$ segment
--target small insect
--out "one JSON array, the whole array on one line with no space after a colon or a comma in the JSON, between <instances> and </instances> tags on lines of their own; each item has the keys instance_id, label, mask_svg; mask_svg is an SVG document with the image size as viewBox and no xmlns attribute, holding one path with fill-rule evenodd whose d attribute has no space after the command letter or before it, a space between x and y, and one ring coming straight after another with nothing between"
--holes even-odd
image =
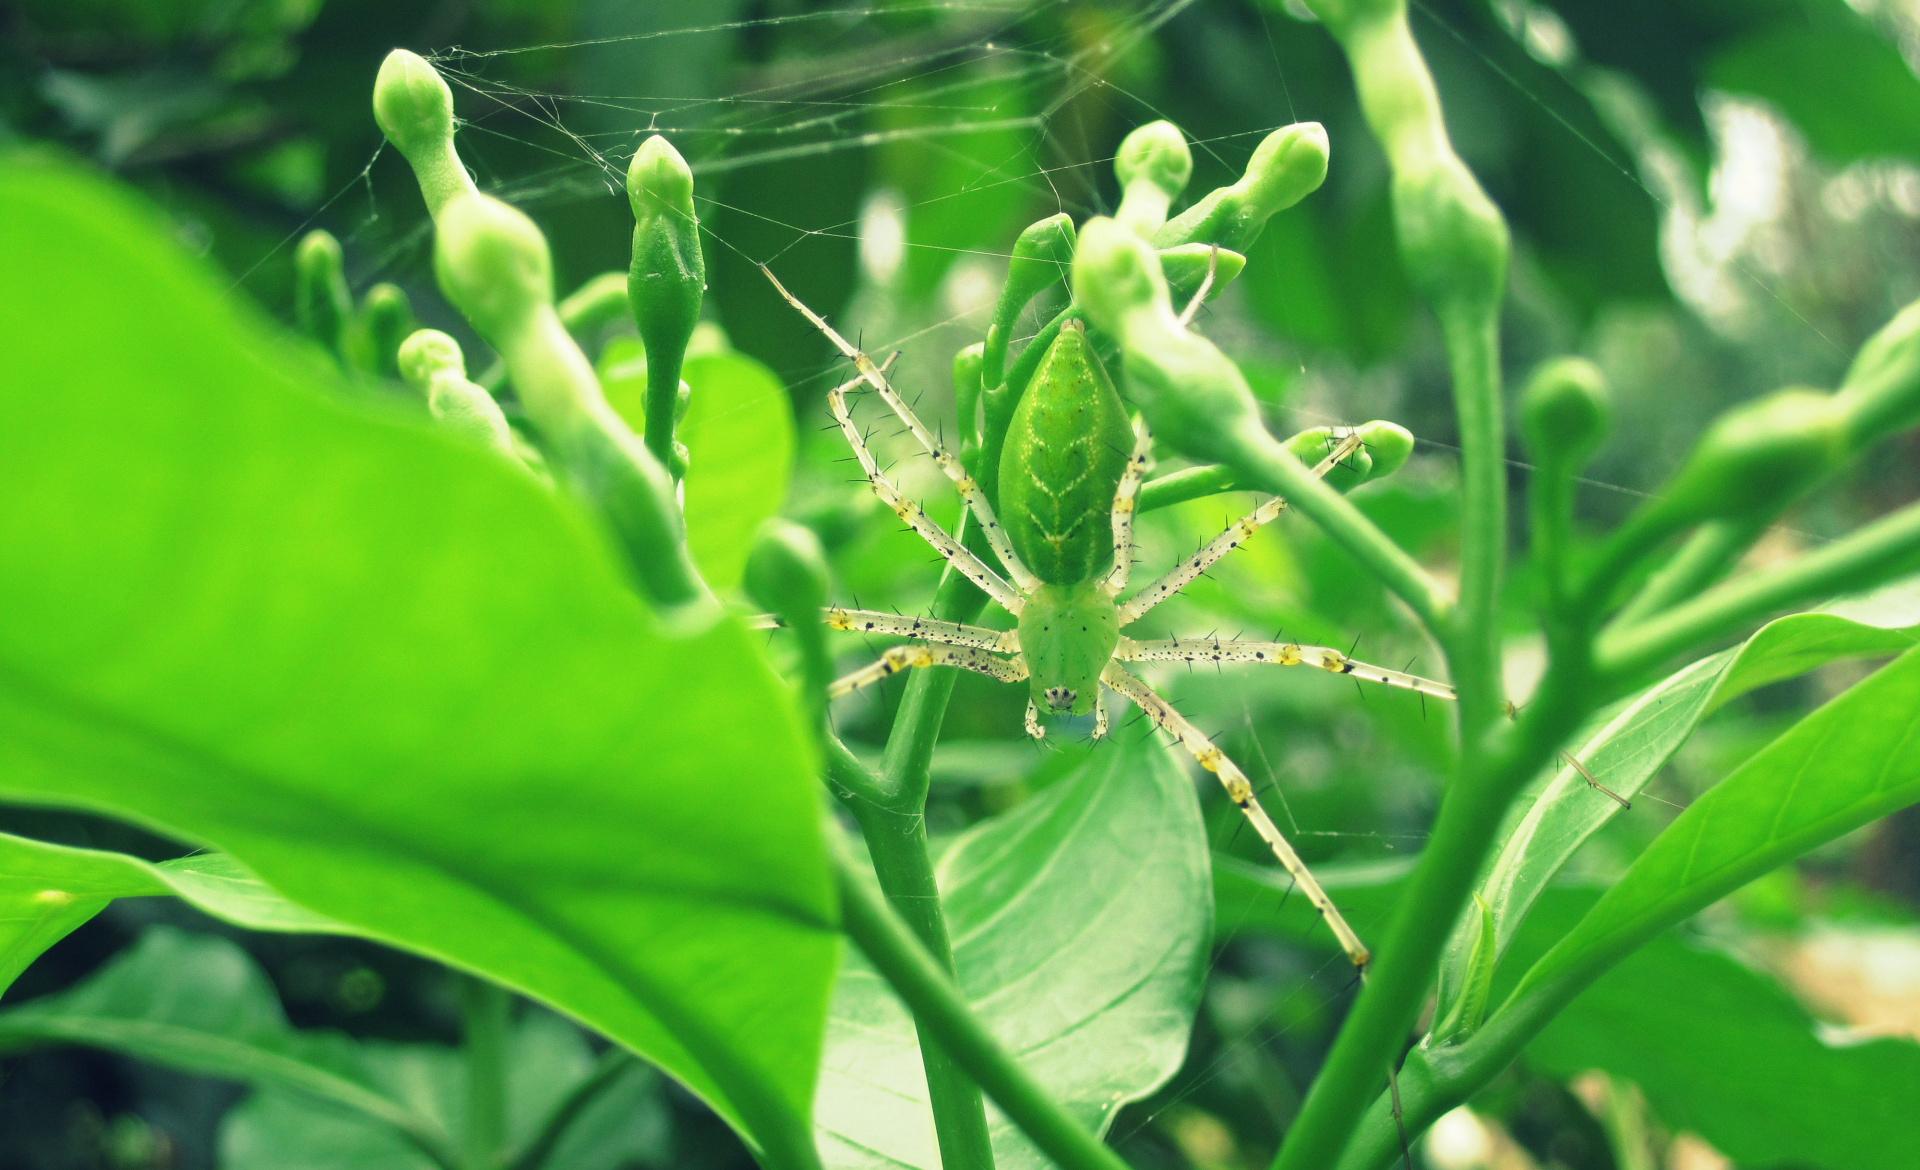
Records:
<instances>
[{"instance_id":1,"label":"small insect","mask_svg":"<svg viewBox=\"0 0 1920 1170\"><path fill-rule=\"evenodd\" d=\"M1094 715L1094 737L1104 736L1111 725L1102 688L1126 698L1211 772L1329 926L1349 960L1364 974L1370 954L1258 801L1248 778L1211 740L1127 667L1127 663L1171 661L1306 666L1443 699L1456 697L1447 684L1357 661L1335 647L1218 638L1134 640L1121 631L1181 590L1288 507L1284 499L1268 499L1159 578L1128 596L1136 499L1149 462L1150 439L1143 425L1129 422L1125 407L1077 321L1067 323L1047 350L1012 416L999 472L1000 516L974 478L947 452L891 386L884 371L766 273L783 297L825 334L854 365L858 376L828 392L828 406L877 496L945 559L1017 620L1011 631L857 609L829 608L823 617L832 629L910 638L830 685L829 697L842 696L913 667L952 666L1029 687L1026 732L1043 738L1042 716ZM883 471L848 409L847 394L864 383L884 401L954 484L1000 565L987 565L902 494ZM1337 440L1312 471L1322 476L1360 449L1360 438L1351 432Z\"/></svg>"}]
</instances>

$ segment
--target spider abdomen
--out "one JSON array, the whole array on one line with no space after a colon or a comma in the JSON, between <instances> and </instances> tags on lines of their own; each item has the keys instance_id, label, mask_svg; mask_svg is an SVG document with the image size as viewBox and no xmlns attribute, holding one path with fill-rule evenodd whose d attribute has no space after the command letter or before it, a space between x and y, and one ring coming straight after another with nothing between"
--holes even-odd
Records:
<instances>
[{"instance_id":1,"label":"spider abdomen","mask_svg":"<svg viewBox=\"0 0 1920 1170\"><path fill-rule=\"evenodd\" d=\"M1111 568L1113 553L1112 508L1134 442L1125 409L1078 321L1069 321L1049 348L1017 406L1008 431L999 477L1000 518L1011 544L1036 577L1051 585L1068 586L1091 582Z\"/></svg>"}]
</instances>

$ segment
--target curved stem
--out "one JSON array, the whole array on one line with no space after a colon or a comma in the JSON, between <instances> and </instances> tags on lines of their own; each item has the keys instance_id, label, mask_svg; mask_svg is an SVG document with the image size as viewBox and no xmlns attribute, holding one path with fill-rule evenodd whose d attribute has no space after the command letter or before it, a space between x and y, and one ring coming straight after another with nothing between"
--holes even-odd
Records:
<instances>
[{"instance_id":1,"label":"curved stem","mask_svg":"<svg viewBox=\"0 0 1920 1170\"><path fill-rule=\"evenodd\" d=\"M472 1170L491 1170L504 1146L507 1102L506 1080L510 995L504 988L477 976L457 975L463 1017L468 1099L463 1148L464 1164Z\"/></svg>"},{"instance_id":2,"label":"curved stem","mask_svg":"<svg viewBox=\"0 0 1920 1170\"><path fill-rule=\"evenodd\" d=\"M572 1124L610 1087L629 1071L642 1066L626 1049L614 1047L607 1050L586 1077L576 1084L543 1121L540 1129L519 1154L508 1163L508 1170L542 1170Z\"/></svg>"}]
</instances>

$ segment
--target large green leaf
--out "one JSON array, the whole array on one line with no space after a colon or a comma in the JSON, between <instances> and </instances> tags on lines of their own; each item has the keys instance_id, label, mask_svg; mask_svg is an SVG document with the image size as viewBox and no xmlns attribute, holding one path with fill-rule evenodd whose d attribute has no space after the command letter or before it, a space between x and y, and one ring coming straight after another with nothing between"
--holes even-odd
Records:
<instances>
[{"instance_id":1,"label":"large green leaf","mask_svg":"<svg viewBox=\"0 0 1920 1170\"><path fill-rule=\"evenodd\" d=\"M1920 624L1920 579L1910 579L1866 595L1835 603L1822 611L1788 616L1769 623L1741 645L1689 664L1607 715L1570 750L1595 780L1627 800L1634 798L1680 748L1709 713L1740 694L1841 658L1895 654L1915 644ZM1533 798L1515 807L1478 890L1495 923L1497 947L1503 950L1536 898L1578 848L1623 809L1617 802L1590 787L1584 775L1570 766L1561 768ZM1438 1020L1462 991L1463 976L1478 927L1478 918L1469 915L1454 932L1441 970Z\"/></svg>"},{"instance_id":2,"label":"large green leaf","mask_svg":"<svg viewBox=\"0 0 1920 1170\"><path fill-rule=\"evenodd\" d=\"M0 1051L48 1043L73 1043L114 1050L140 1059L209 1076L292 1088L374 1119L398 1141L418 1149L450 1150L447 1131L376 1084L355 1042L338 1033L298 1032L287 1021L273 988L248 956L230 940L161 927L148 931L137 943L78 986L0 1013Z\"/></svg>"},{"instance_id":3,"label":"large green leaf","mask_svg":"<svg viewBox=\"0 0 1920 1170\"><path fill-rule=\"evenodd\" d=\"M1111 747L1029 802L972 829L941 857L939 875L961 988L995 1034L1062 1106L1090 1130L1104 1132L1121 1105L1149 1094L1175 1072L1182 1060L1203 980L1212 908L1205 837L1191 783L1165 750L1152 743ZM849 953L835 994L816 1110L825 1160L834 1167L939 1167L939 1158L912 1019L873 971ZM995 1111L989 1119L997 1165L1003 1170L1051 1165Z\"/></svg>"},{"instance_id":4,"label":"large green leaf","mask_svg":"<svg viewBox=\"0 0 1920 1170\"><path fill-rule=\"evenodd\" d=\"M39 954L119 897L176 894L217 917L254 929L299 932L351 933L350 929L284 900L227 856L210 853L156 865L123 854L61 846L0 833L0 992L4 991Z\"/></svg>"},{"instance_id":5,"label":"large green leaf","mask_svg":"<svg viewBox=\"0 0 1920 1170\"><path fill-rule=\"evenodd\" d=\"M1644 852L1590 912L1523 979L1514 1000L1554 980L1588 980L1655 934L1780 864L1879 817L1920 800L1920 649L1913 649L1799 722L1688 807Z\"/></svg>"},{"instance_id":6,"label":"large green leaf","mask_svg":"<svg viewBox=\"0 0 1920 1170\"><path fill-rule=\"evenodd\" d=\"M675 431L689 453L684 500L689 546L702 574L717 588L738 585L753 538L761 522L777 512L786 495L795 444L793 409L786 389L775 374L759 361L697 335L682 370L690 392L686 415ZM610 342L600 359L600 374L610 403L637 432L644 432L645 352L636 338L621 337Z\"/></svg>"},{"instance_id":7,"label":"large green leaf","mask_svg":"<svg viewBox=\"0 0 1920 1170\"><path fill-rule=\"evenodd\" d=\"M1920 1045L1899 1038L1839 1045L1824 1041L1802 1007L1774 981L1720 952L1698 949L1669 934L1634 953L1568 1006L1527 1048L1528 1063L1565 1077L1594 1067L1638 1084L1669 1128L1696 1132L1740 1166L1789 1165L1838 1170L1907 1170L1920 1165L1920 1127L1914 1124L1914 1087L1920 1084Z\"/></svg>"},{"instance_id":8,"label":"large green leaf","mask_svg":"<svg viewBox=\"0 0 1920 1170\"><path fill-rule=\"evenodd\" d=\"M0 613L0 791L11 798L103 809L227 851L291 899L379 938L494 977L592 1025L680 1077L783 1164L813 1161L808 1116L838 943L809 750L784 690L736 623L668 634L628 590L598 530L564 498L415 422L345 401L279 336L237 310L212 278L115 188L62 167L10 155L0 166L0 361Z\"/></svg>"}]
</instances>

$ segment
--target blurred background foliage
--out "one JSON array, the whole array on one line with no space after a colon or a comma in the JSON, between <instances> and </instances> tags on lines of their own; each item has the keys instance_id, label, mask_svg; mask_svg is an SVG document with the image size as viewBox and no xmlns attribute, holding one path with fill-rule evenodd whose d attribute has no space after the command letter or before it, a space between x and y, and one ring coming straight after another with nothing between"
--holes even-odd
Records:
<instances>
[{"instance_id":1,"label":"blurred background foliage","mask_svg":"<svg viewBox=\"0 0 1920 1170\"><path fill-rule=\"evenodd\" d=\"M1362 126L1342 59L1296 0L896 0L845 6L802 0L18 0L0 7L0 139L36 141L92 160L162 206L184 247L210 255L267 314L292 320L292 243L313 226L339 235L355 292L387 280L406 290L421 320L473 341L432 287L427 221L411 176L374 129L367 98L380 57L397 45L433 55L455 85L464 152L483 187L530 210L553 240L562 291L625 262L630 221L619 178L643 131L667 132L695 168L709 269L708 318L788 387L801 444L786 511L817 528L833 554L840 599L918 612L937 581L929 553L849 478L837 435L818 433L833 354L753 269L762 262L872 351L903 350L897 380L952 426L946 363L983 328L1013 234L1040 215L1111 210L1113 147L1138 122L1168 116L1195 141L1197 191L1228 181L1264 132L1297 119L1327 124L1334 160L1326 187L1268 228L1240 281L1207 309L1204 328L1238 357L1286 429L1388 417L1423 440L1408 470L1355 496L1399 540L1440 564L1452 542L1452 425L1438 338L1394 257L1382 158ZM1581 505L1595 525L1616 518L1675 463L1704 419L1729 403L1785 383L1832 384L1859 342L1920 289L1920 4L1893 0L1419 0L1413 26L1435 70L1457 144L1513 222L1516 244L1505 338L1510 379L1554 353L1590 355L1616 384L1621 420ZM1174 677L1168 688L1276 798L1309 860L1360 868L1395 864L1418 850L1447 752L1443 715L1405 694L1356 694L1341 681L1276 672ZM1920 1034L1920 819L1910 810L1748 891L1706 917L1690 938L1740 956L1733 982L1763 973L1832 1034ZM1186 1071L1114 1129L1135 1166L1262 1166L1352 990L1324 947L1234 929L1223 901L1222 941ZM215 1166L245 1166L232 1131L288 1108L223 1084L66 1048L0 1060L0 1170ZM1562 1037L1422 1146L1432 1167L1714 1168L1732 1144L1692 1103L1582 1069L1578 1041ZM1258 632L1338 644L1395 667L1435 662L1404 619L1324 539L1283 522L1154 617L1169 633ZM435 966L355 940L252 935L238 940L271 979L292 1022L415 1046L456 1040L454 988ZM935 833L955 830L1050 784L1088 748L1069 733L1037 746L1019 734L1023 692L962 677L936 765ZM1763 690L1718 715L1575 866L1599 880L1794 715L1859 677L1848 665ZM742 1166L736 1140L681 1092L650 1080L606 1166ZM1907 435L1772 532L1760 556L1820 542L1920 490L1920 442ZM28 971L9 1003L69 986L155 928L221 929L170 902L122 901ZM163 857L179 847L85 816L0 810L10 831ZM1149 564L1184 554L1245 502L1225 496L1155 513L1146 527ZM877 750L899 692L877 687L837 713L859 750ZM1525 573L1509 590L1515 690L1536 658ZM882 434L911 493L945 500L939 477ZM1216 851L1257 856L1209 789ZM612 326L602 364L632 349Z\"/></svg>"}]
</instances>

